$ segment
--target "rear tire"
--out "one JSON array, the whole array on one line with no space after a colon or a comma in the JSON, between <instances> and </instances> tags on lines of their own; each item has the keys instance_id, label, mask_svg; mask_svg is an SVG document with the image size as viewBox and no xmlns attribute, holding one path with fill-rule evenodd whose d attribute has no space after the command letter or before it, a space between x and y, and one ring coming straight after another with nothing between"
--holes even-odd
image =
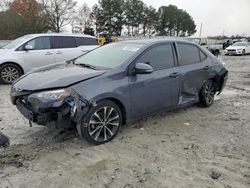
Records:
<instances>
[{"instance_id":1,"label":"rear tire","mask_svg":"<svg viewBox=\"0 0 250 188\"><path fill-rule=\"evenodd\" d=\"M200 102L202 106L207 107L211 106L213 104L215 92L214 85L212 80L209 80L205 82L201 89L199 99L200 97Z\"/></svg>"},{"instance_id":2,"label":"rear tire","mask_svg":"<svg viewBox=\"0 0 250 188\"><path fill-rule=\"evenodd\" d=\"M122 124L122 114L120 109L118 105L115 103L109 100L104 100L98 103L97 102L97 106L93 107L84 118L81 124L78 125L78 131L79 135L85 137L87 141L96 145L103 144L112 140L117 134Z\"/></svg>"},{"instance_id":3,"label":"rear tire","mask_svg":"<svg viewBox=\"0 0 250 188\"><path fill-rule=\"evenodd\" d=\"M5 84L11 84L16 80L22 75L22 71L20 67L16 65L11 63L9 63L2 65L0 68L0 82L4 83Z\"/></svg>"}]
</instances>

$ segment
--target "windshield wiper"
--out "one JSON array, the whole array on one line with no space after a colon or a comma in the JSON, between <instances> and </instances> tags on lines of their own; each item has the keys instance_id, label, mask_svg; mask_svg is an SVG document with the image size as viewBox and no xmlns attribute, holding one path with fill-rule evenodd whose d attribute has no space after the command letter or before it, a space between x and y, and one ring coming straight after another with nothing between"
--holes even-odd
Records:
<instances>
[{"instance_id":1,"label":"windshield wiper","mask_svg":"<svg viewBox=\"0 0 250 188\"><path fill-rule=\"evenodd\" d=\"M75 64L74 62L75 65L79 65L83 67L91 68L91 69L95 70L98 69L94 66L89 64L81 63Z\"/></svg>"}]
</instances>

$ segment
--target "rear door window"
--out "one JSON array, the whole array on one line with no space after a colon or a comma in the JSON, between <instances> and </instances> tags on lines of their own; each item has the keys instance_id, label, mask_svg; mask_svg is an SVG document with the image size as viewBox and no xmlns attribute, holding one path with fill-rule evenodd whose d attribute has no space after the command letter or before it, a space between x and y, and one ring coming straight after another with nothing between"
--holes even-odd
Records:
<instances>
[{"instance_id":1,"label":"rear door window","mask_svg":"<svg viewBox=\"0 0 250 188\"><path fill-rule=\"evenodd\" d=\"M138 58L136 62L139 63L145 63L150 64L153 68L155 70L160 70L169 68L174 67L174 56L172 46L171 44L162 44L164 45L159 45L152 48L146 51L143 55Z\"/></svg>"},{"instance_id":2,"label":"rear door window","mask_svg":"<svg viewBox=\"0 0 250 188\"><path fill-rule=\"evenodd\" d=\"M62 36L55 36L54 39L54 47L58 49L59 48L75 48L77 47L75 38L74 37Z\"/></svg>"},{"instance_id":3,"label":"rear door window","mask_svg":"<svg viewBox=\"0 0 250 188\"><path fill-rule=\"evenodd\" d=\"M77 46L81 46L92 45L98 45L98 42L96 38L82 37L76 37Z\"/></svg>"},{"instance_id":4,"label":"rear door window","mask_svg":"<svg viewBox=\"0 0 250 188\"><path fill-rule=\"evenodd\" d=\"M203 55L206 55L202 52L201 52L199 48L191 44L178 43L179 60L180 65L186 65L193 64L201 62L201 54L199 53L203 53Z\"/></svg>"}]
</instances>

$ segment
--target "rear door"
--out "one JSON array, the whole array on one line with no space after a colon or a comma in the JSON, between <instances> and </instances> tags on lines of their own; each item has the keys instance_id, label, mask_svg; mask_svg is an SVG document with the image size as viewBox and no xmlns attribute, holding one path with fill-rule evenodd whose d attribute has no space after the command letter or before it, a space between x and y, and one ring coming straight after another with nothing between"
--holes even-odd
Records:
<instances>
[{"instance_id":1,"label":"rear door","mask_svg":"<svg viewBox=\"0 0 250 188\"><path fill-rule=\"evenodd\" d=\"M201 88L205 81L209 79L210 78L211 64L209 57L199 48L195 45L187 43L181 42L177 42L178 60L179 66L179 70L181 74L182 80L181 88L180 97L178 104L183 104L195 101L197 101L199 96L198 95Z\"/></svg>"},{"instance_id":2,"label":"rear door","mask_svg":"<svg viewBox=\"0 0 250 188\"><path fill-rule=\"evenodd\" d=\"M55 59L54 58L54 51L51 46L51 37L47 36L41 36L43 37L38 37L31 40L24 44L21 48L23 61L28 69L27 71L28 71L34 68L47 65L53 64ZM24 50L24 47L27 45L32 46L33 49L29 50Z\"/></svg>"},{"instance_id":3,"label":"rear door","mask_svg":"<svg viewBox=\"0 0 250 188\"><path fill-rule=\"evenodd\" d=\"M132 112L133 117L137 117L142 116L156 112L163 109L168 108L175 107L177 104L179 92L180 80L178 69L175 65L175 54L173 48L172 43L168 43L155 46L147 50L139 57L136 60L132 66L135 66L136 63L145 63L149 64L153 67L154 71L149 74L138 74L129 76L129 80L131 100Z\"/></svg>"},{"instance_id":4,"label":"rear door","mask_svg":"<svg viewBox=\"0 0 250 188\"><path fill-rule=\"evenodd\" d=\"M98 47L99 47L98 42L96 38L86 37L75 37L77 43L77 47L80 48L81 53L83 54Z\"/></svg>"},{"instance_id":5,"label":"rear door","mask_svg":"<svg viewBox=\"0 0 250 188\"><path fill-rule=\"evenodd\" d=\"M53 39L55 55L55 61L58 62L65 62L65 61L73 59L81 55L81 53L80 49L77 48L77 46L76 42L75 37L67 36L54 36Z\"/></svg>"}]
</instances>

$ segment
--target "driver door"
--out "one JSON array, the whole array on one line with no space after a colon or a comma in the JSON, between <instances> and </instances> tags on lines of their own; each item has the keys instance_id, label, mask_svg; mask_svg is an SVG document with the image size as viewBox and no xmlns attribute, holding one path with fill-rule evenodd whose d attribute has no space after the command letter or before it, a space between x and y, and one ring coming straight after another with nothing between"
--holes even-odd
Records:
<instances>
[{"instance_id":1,"label":"driver door","mask_svg":"<svg viewBox=\"0 0 250 188\"><path fill-rule=\"evenodd\" d=\"M33 39L28 42L24 44L23 49L23 61L28 69L31 70L35 68L47 65L50 65L54 63L54 51L51 47L51 40L49 36L43 36L45 37L40 37ZM33 48L25 51L25 46L28 45Z\"/></svg>"},{"instance_id":2,"label":"driver door","mask_svg":"<svg viewBox=\"0 0 250 188\"><path fill-rule=\"evenodd\" d=\"M145 63L149 64L153 67L154 71L149 74L137 74L129 76L129 83L131 99L132 113L133 118L134 118L150 114L167 108L171 108L176 107L178 101L180 84L180 76L178 71L178 67L175 66L175 56L172 44L168 43L155 46L144 52L135 62L134 67L136 63Z\"/></svg>"}]
</instances>

